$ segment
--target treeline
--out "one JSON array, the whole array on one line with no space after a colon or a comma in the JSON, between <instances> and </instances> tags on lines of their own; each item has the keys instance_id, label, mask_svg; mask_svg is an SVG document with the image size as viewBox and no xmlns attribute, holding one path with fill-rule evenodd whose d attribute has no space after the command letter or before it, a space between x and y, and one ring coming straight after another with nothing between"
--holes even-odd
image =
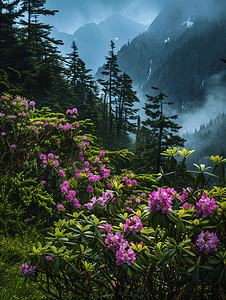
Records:
<instances>
[{"instance_id":1,"label":"treeline","mask_svg":"<svg viewBox=\"0 0 226 300\"><path fill-rule=\"evenodd\" d=\"M54 112L63 112L74 107L78 108L80 120L91 119L93 124L92 129L98 138L98 142L108 149L121 149L127 147L130 142L129 133L135 132L136 125L131 120L136 120L138 109L133 109L133 103L139 101L132 87L132 80L127 74L120 71L117 64L117 57L114 51L115 45L111 41L111 47L104 66L104 79L98 83L90 73L91 70L86 68L85 62L79 57L76 43L72 41L72 51L63 58L58 48L63 42L50 37L52 26L40 22L40 16L54 15L57 11L46 10L44 0L17 0L12 2L0 1L0 41L1 45L0 66L0 91L23 96L35 101L37 109L48 105Z\"/></svg>"},{"instance_id":2,"label":"treeline","mask_svg":"<svg viewBox=\"0 0 226 300\"><path fill-rule=\"evenodd\" d=\"M130 76L119 69L114 41L110 41L110 49L98 81L90 74L91 70L86 68L85 62L79 57L76 43L72 40L71 52L64 57L60 55L58 47L63 42L50 37L51 26L40 22L40 16L53 15L58 11L50 11L45 8L45 0L15 0L10 3L6 1L0 1L0 43L1 48L0 63L0 92L7 92L14 96L19 95L36 102L36 108L48 107L54 112L64 112L75 107L79 110L79 120L91 120L84 122L84 133L90 133L97 138L96 143L107 150L115 150L128 149L136 154L133 163L134 171L150 172L155 169L158 173L159 166L163 163L160 158L160 153L168 148L183 144L183 140L176 135L179 128L172 120L178 116L166 117L163 111L163 100L165 96L162 92L154 97L146 95L151 103L145 106L145 110L148 120L142 123L139 117L139 106L134 104L140 102L133 88L133 82ZM136 141L132 140L131 134L136 137Z\"/></svg>"}]
</instances>

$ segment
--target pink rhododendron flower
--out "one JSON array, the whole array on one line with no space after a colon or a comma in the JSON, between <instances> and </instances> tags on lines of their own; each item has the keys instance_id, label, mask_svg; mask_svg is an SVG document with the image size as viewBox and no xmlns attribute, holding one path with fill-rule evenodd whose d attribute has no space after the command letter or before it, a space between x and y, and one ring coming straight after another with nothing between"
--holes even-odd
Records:
<instances>
[{"instance_id":1,"label":"pink rhododendron flower","mask_svg":"<svg viewBox=\"0 0 226 300\"><path fill-rule=\"evenodd\" d=\"M26 105L27 107L28 103L26 100L25 100L22 100L21 103Z\"/></svg>"},{"instance_id":2,"label":"pink rhododendron flower","mask_svg":"<svg viewBox=\"0 0 226 300\"><path fill-rule=\"evenodd\" d=\"M58 167L59 166L59 162L60 161L56 160L54 162L54 167ZM55 156L55 158L56 158L56 157Z\"/></svg>"},{"instance_id":3,"label":"pink rhododendron flower","mask_svg":"<svg viewBox=\"0 0 226 300\"><path fill-rule=\"evenodd\" d=\"M136 259L134 251L129 246L128 242L124 242L126 243L121 244L119 249L116 253L116 263L117 265L121 265L125 263L126 264L130 265L135 262Z\"/></svg>"},{"instance_id":4,"label":"pink rhododendron flower","mask_svg":"<svg viewBox=\"0 0 226 300\"><path fill-rule=\"evenodd\" d=\"M85 136L82 137L83 140L87 140L87 137Z\"/></svg>"},{"instance_id":5,"label":"pink rhododendron flower","mask_svg":"<svg viewBox=\"0 0 226 300\"><path fill-rule=\"evenodd\" d=\"M127 181L129 179L127 177L123 177L123 181Z\"/></svg>"},{"instance_id":6,"label":"pink rhododendron flower","mask_svg":"<svg viewBox=\"0 0 226 300\"><path fill-rule=\"evenodd\" d=\"M49 153L48 156L48 158L53 159L54 159L54 155L51 153Z\"/></svg>"},{"instance_id":7,"label":"pink rhododendron flower","mask_svg":"<svg viewBox=\"0 0 226 300\"><path fill-rule=\"evenodd\" d=\"M217 206L215 201L213 197L210 201L205 192L203 192L203 196L202 194L201 198L197 204L196 202L196 210L197 214L203 213L202 217L205 218L213 215L214 211Z\"/></svg>"},{"instance_id":8,"label":"pink rhododendron flower","mask_svg":"<svg viewBox=\"0 0 226 300\"><path fill-rule=\"evenodd\" d=\"M16 146L17 145L13 144L12 143L11 148L16 148Z\"/></svg>"},{"instance_id":9,"label":"pink rhododendron flower","mask_svg":"<svg viewBox=\"0 0 226 300\"><path fill-rule=\"evenodd\" d=\"M40 183L45 184L47 183L44 181L40 181Z\"/></svg>"},{"instance_id":10,"label":"pink rhododendron flower","mask_svg":"<svg viewBox=\"0 0 226 300\"><path fill-rule=\"evenodd\" d=\"M25 264L22 264L21 268L20 266L21 273L25 275L34 274L34 273L36 269L36 268L35 266L31 266L29 267L27 263L23 263Z\"/></svg>"},{"instance_id":11,"label":"pink rhododendron flower","mask_svg":"<svg viewBox=\"0 0 226 300\"><path fill-rule=\"evenodd\" d=\"M87 188L87 192L93 192L93 188L90 184Z\"/></svg>"},{"instance_id":12,"label":"pink rhododendron flower","mask_svg":"<svg viewBox=\"0 0 226 300\"><path fill-rule=\"evenodd\" d=\"M58 210L58 213L62 213L61 212L64 208L65 207L61 204L59 204L56 206Z\"/></svg>"},{"instance_id":13,"label":"pink rhododendron flower","mask_svg":"<svg viewBox=\"0 0 226 300\"><path fill-rule=\"evenodd\" d=\"M116 232L115 235L113 234L108 233L105 240L105 244L107 245L107 248L111 249L114 253L116 249L119 249L121 243L125 242L123 238L125 237L119 232Z\"/></svg>"},{"instance_id":14,"label":"pink rhododendron flower","mask_svg":"<svg viewBox=\"0 0 226 300\"><path fill-rule=\"evenodd\" d=\"M133 185L137 186L137 184L136 180L132 180L131 183Z\"/></svg>"},{"instance_id":15,"label":"pink rhododendron flower","mask_svg":"<svg viewBox=\"0 0 226 300\"><path fill-rule=\"evenodd\" d=\"M100 156L104 156L105 154L102 150L100 153Z\"/></svg>"},{"instance_id":16,"label":"pink rhododendron flower","mask_svg":"<svg viewBox=\"0 0 226 300\"><path fill-rule=\"evenodd\" d=\"M203 252L206 254L208 254L212 252L216 252L217 251L217 247L219 240L216 234L217 233L209 233L209 231L206 231L205 234L202 230L202 232L198 237L196 241L196 246L199 247L199 252Z\"/></svg>"},{"instance_id":17,"label":"pink rhododendron flower","mask_svg":"<svg viewBox=\"0 0 226 300\"><path fill-rule=\"evenodd\" d=\"M41 159L44 160L42 159L46 160L46 155L40 153L40 159Z\"/></svg>"},{"instance_id":18,"label":"pink rhododendron flower","mask_svg":"<svg viewBox=\"0 0 226 300\"><path fill-rule=\"evenodd\" d=\"M172 207L172 200L174 197L174 195L172 193L176 194L176 192L173 188L169 188L165 189L159 188L158 191L154 191L150 194L149 195L150 198L148 200L149 210L150 212L155 211L155 212L160 211L162 212L160 213L166 214L164 213L170 214L170 210Z\"/></svg>"},{"instance_id":19,"label":"pink rhododendron flower","mask_svg":"<svg viewBox=\"0 0 226 300\"><path fill-rule=\"evenodd\" d=\"M33 101L32 100L29 104L33 107L33 110L36 103Z\"/></svg>"},{"instance_id":20,"label":"pink rhododendron flower","mask_svg":"<svg viewBox=\"0 0 226 300\"><path fill-rule=\"evenodd\" d=\"M113 188L113 185L110 183L108 183L107 186L109 188Z\"/></svg>"},{"instance_id":21,"label":"pink rhododendron flower","mask_svg":"<svg viewBox=\"0 0 226 300\"><path fill-rule=\"evenodd\" d=\"M96 197L92 197L91 202L90 202L84 205L88 207L87 208L91 210L92 209L93 209L96 203Z\"/></svg>"},{"instance_id":22,"label":"pink rhododendron flower","mask_svg":"<svg viewBox=\"0 0 226 300\"><path fill-rule=\"evenodd\" d=\"M106 224L102 224L98 225L98 228L101 233L105 231L106 232L110 232L112 227L112 225L107 223Z\"/></svg>"},{"instance_id":23,"label":"pink rhododendron flower","mask_svg":"<svg viewBox=\"0 0 226 300\"><path fill-rule=\"evenodd\" d=\"M78 203L78 199L74 199L73 207L76 208L80 209L81 208L81 204Z\"/></svg>"},{"instance_id":24,"label":"pink rhododendron flower","mask_svg":"<svg viewBox=\"0 0 226 300\"><path fill-rule=\"evenodd\" d=\"M59 170L59 172L58 176L62 176L61 177L65 175L64 171L63 170Z\"/></svg>"},{"instance_id":25,"label":"pink rhododendron flower","mask_svg":"<svg viewBox=\"0 0 226 300\"><path fill-rule=\"evenodd\" d=\"M4 136L7 134L4 132L2 132L1 135Z\"/></svg>"},{"instance_id":26,"label":"pink rhododendron flower","mask_svg":"<svg viewBox=\"0 0 226 300\"><path fill-rule=\"evenodd\" d=\"M98 163L100 160L100 158L95 158L95 162Z\"/></svg>"},{"instance_id":27,"label":"pink rhododendron flower","mask_svg":"<svg viewBox=\"0 0 226 300\"><path fill-rule=\"evenodd\" d=\"M15 119L15 116L14 115L10 115L10 119Z\"/></svg>"},{"instance_id":28,"label":"pink rhododendron flower","mask_svg":"<svg viewBox=\"0 0 226 300\"><path fill-rule=\"evenodd\" d=\"M189 197L189 194L185 188L183 188L183 194L182 195L177 197L179 199L183 201L184 200ZM193 189L189 187L190 190L193 191Z\"/></svg>"},{"instance_id":29,"label":"pink rhododendron flower","mask_svg":"<svg viewBox=\"0 0 226 300\"><path fill-rule=\"evenodd\" d=\"M49 261L53 261L54 263L54 259L50 256L45 256L45 258Z\"/></svg>"},{"instance_id":30,"label":"pink rhododendron flower","mask_svg":"<svg viewBox=\"0 0 226 300\"><path fill-rule=\"evenodd\" d=\"M134 234L138 233L139 232L143 229L143 225L142 225L141 221L138 216L133 216L133 217L126 219L126 223L124 225L124 230L126 233L131 232Z\"/></svg>"},{"instance_id":31,"label":"pink rhododendron flower","mask_svg":"<svg viewBox=\"0 0 226 300\"><path fill-rule=\"evenodd\" d=\"M66 196L67 202L71 202L73 200L73 196L69 194L67 195Z\"/></svg>"},{"instance_id":32,"label":"pink rhododendron flower","mask_svg":"<svg viewBox=\"0 0 226 300\"><path fill-rule=\"evenodd\" d=\"M187 209L185 210L189 209L194 208L194 205L191 204L187 202L185 202L183 206L182 204L182 208Z\"/></svg>"},{"instance_id":33,"label":"pink rhododendron flower","mask_svg":"<svg viewBox=\"0 0 226 300\"><path fill-rule=\"evenodd\" d=\"M85 161L84 164L85 166L89 166L89 162L87 161Z\"/></svg>"}]
</instances>

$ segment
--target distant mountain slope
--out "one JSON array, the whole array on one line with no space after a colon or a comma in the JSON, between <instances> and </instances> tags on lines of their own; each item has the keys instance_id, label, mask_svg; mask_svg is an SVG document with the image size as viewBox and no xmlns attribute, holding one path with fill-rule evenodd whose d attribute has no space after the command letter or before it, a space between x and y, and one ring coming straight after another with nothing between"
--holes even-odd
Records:
<instances>
[{"instance_id":1,"label":"distant mountain slope","mask_svg":"<svg viewBox=\"0 0 226 300\"><path fill-rule=\"evenodd\" d=\"M123 17L119 15L112 15L104 21L100 22L98 25L99 29L103 32L105 36L111 39L113 39L117 38L117 41L119 41L121 45L128 42L128 40L133 38L145 31L148 27L148 26L140 24L137 23L129 19Z\"/></svg>"},{"instance_id":2,"label":"distant mountain slope","mask_svg":"<svg viewBox=\"0 0 226 300\"><path fill-rule=\"evenodd\" d=\"M141 95L153 93L150 86L157 86L176 103L179 112L183 109L201 104L205 97L205 91L204 87L208 77L221 71L224 67L219 57L226 57L226 23L225 19L226 5L226 1L218 0L209 0L209 10L205 7L201 11L193 9L198 5L198 1L190 0L167 0L163 9L150 26L148 31L137 37L128 45L124 45L118 53L118 62L121 69L129 74L132 78Z\"/></svg>"},{"instance_id":3,"label":"distant mountain slope","mask_svg":"<svg viewBox=\"0 0 226 300\"><path fill-rule=\"evenodd\" d=\"M122 45L146 30L148 26L137 23L127 18L117 15L113 15L108 18L104 21L99 23L100 24L92 23L86 24L75 31L73 35L68 34L59 32L56 28L53 28L52 34L55 38L63 40L64 44L63 46L59 47L63 55L67 53L71 52L71 44L74 38L77 45L79 54L82 59L86 62L88 68L94 69L94 74L98 67L105 62L105 57L110 49L110 40L114 40L116 45L116 49L119 50Z\"/></svg>"}]
</instances>

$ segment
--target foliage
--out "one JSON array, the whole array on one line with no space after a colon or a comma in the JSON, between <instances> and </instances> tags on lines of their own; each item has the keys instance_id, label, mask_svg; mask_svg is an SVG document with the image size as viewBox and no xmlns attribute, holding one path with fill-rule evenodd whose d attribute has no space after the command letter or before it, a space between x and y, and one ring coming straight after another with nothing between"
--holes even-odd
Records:
<instances>
[{"instance_id":1,"label":"foliage","mask_svg":"<svg viewBox=\"0 0 226 300\"><path fill-rule=\"evenodd\" d=\"M31 235L35 230L37 231L49 225L49 220L52 214L53 208L55 207L55 203L50 195L46 191L42 191L40 183L39 186L35 179L29 178L29 174L24 175L20 173L13 177L8 174L0 177L0 196L1 200L0 207L0 229L2 233L12 235L18 234L22 236L24 231L29 231Z\"/></svg>"},{"instance_id":2,"label":"foliage","mask_svg":"<svg viewBox=\"0 0 226 300\"><path fill-rule=\"evenodd\" d=\"M14 300L27 299L27 300L34 299L46 299L46 297L42 291L38 289L36 284L31 284L25 283L23 286L23 278L21 278L19 268L24 260L28 259L28 254L35 240L31 240L25 230L23 230L23 242L20 236L16 236L12 237L8 236L1 236L0 243L0 298L3 300L16 299Z\"/></svg>"},{"instance_id":3,"label":"foliage","mask_svg":"<svg viewBox=\"0 0 226 300\"><path fill-rule=\"evenodd\" d=\"M95 185L88 185L90 196L78 202L82 205L67 213L66 219L55 222L55 229L49 233L45 245L38 243L33 249L31 256L31 267L23 270L23 276L36 282L43 287L46 293L57 299L99 299L103 298L116 299L189 299L194 296L198 299L215 299L215 294L221 300L225 291L225 274L224 270L225 252L225 190L217 187L212 190L203 185L204 167L199 165L199 172L196 178L194 190L188 187L179 193L172 187L174 183L168 179L162 170L159 175L170 188L158 188L154 180L149 197L142 191L142 187L138 185L135 174L123 174L108 182L106 191L106 182L100 181ZM185 165L185 161L194 151L181 150L176 148L166 150L163 154L170 157L170 165L175 167L177 162L174 157L178 153L183 157L183 161L179 164L179 169ZM226 162L221 157L210 157L217 167ZM105 168L103 174L109 173ZM100 163L98 156L95 162ZM101 152L100 157L105 153ZM201 183L201 189L198 188Z\"/></svg>"},{"instance_id":4,"label":"foliage","mask_svg":"<svg viewBox=\"0 0 226 300\"><path fill-rule=\"evenodd\" d=\"M175 146L183 146L185 140L176 134L181 127L173 121L179 117L176 115L166 116L164 111L165 105L172 105L174 102L165 102L164 99L166 96L161 92L156 96L152 96L146 95L148 102L146 103L144 108L147 119L141 122L142 126L140 126L140 118L138 121L138 127L136 137L136 146L134 164L133 170L144 168L146 172L150 172L153 168L155 172L159 172L159 168L166 163L161 158L161 153L168 148L171 148ZM155 90L160 90L157 88L151 87Z\"/></svg>"}]
</instances>

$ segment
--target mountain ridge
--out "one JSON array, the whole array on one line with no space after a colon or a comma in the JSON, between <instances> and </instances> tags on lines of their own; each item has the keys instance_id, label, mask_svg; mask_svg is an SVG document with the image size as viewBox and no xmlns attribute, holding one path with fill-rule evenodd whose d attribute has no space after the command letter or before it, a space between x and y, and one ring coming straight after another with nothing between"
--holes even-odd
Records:
<instances>
[{"instance_id":1,"label":"mountain ridge","mask_svg":"<svg viewBox=\"0 0 226 300\"><path fill-rule=\"evenodd\" d=\"M71 35L66 33L60 32L54 27L52 31L52 36L58 39L62 39L65 45L58 47L64 56L72 51L70 48L73 40L75 40L78 50L79 55L86 63L88 68L92 69L95 73L99 66L105 62L105 57L110 49L110 40L114 40L116 45L116 49L119 50L121 46L138 35L143 31L147 29L148 26L137 23L127 18L123 17L119 15L112 15L105 20L97 24L93 22L94 23L87 23L80 27Z\"/></svg>"}]
</instances>

